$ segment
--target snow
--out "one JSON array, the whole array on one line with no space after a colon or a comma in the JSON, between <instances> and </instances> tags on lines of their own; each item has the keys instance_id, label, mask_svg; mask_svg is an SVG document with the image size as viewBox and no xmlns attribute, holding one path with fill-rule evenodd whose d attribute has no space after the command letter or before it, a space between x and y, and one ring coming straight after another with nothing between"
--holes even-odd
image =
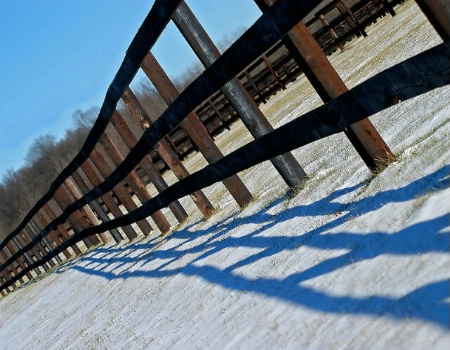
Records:
<instances>
[{"instance_id":1,"label":"snow","mask_svg":"<svg viewBox=\"0 0 450 350\"><path fill-rule=\"evenodd\" d=\"M311 178L297 195L291 195L269 162L239 174L257 199L242 211L219 183L204 190L218 210L209 221L203 221L188 198L181 200L192 214L188 222L166 237L153 236L132 244L100 247L42 279L12 293L0 300L0 349L275 349L431 349L450 349L450 156L449 152L450 88L444 87L399 105L370 118L399 159L381 173L372 175L342 134L328 138L293 152ZM346 52L334 54L330 59L350 88L371 75L441 42L412 0L398 7L395 19L387 16L368 29L369 37L351 42ZM262 107L274 125L279 125L320 104L303 78L299 80ZM237 124L217 140L225 154L249 141L241 124ZM190 170L203 166L205 161L198 154L188 158Z\"/></svg>"}]
</instances>

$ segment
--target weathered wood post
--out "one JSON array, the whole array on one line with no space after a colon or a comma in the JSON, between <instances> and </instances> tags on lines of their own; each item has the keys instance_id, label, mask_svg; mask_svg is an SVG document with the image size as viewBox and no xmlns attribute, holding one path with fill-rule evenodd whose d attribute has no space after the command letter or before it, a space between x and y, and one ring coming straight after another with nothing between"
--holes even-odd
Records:
<instances>
[{"instance_id":1,"label":"weathered wood post","mask_svg":"<svg viewBox=\"0 0 450 350\"><path fill-rule=\"evenodd\" d=\"M355 29L357 32L357 36L362 35L365 37L369 36L368 35L363 28L349 6L347 0L339 0L339 2L336 6L341 14L346 16L345 19L350 28Z\"/></svg>"},{"instance_id":2,"label":"weathered wood post","mask_svg":"<svg viewBox=\"0 0 450 350\"><path fill-rule=\"evenodd\" d=\"M328 28L328 32L337 44L341 51L345 51L345 47L344 44L340 43L339 42L339 37L335 31L330 25L324 14L319 14L318 18L321 22L324 27L327 28Z\"/></svg>"},{"instance_id":3,"label":"weathered wood post","mask_svg":"<svg viewBox=\"0 0 450 350\"><path fill-rule=\"evenodd\" d=\"M90 226L90 224L84 216L80 210L76 210L68 217L68 221L71 225L75 233L79 233ZM53 198L58 205L61 209L63 211L71 204L74 202L74 198L70 195L64 186L60 186L54 194ZM88 249L90 249L96 246L101 244L101 240L96 236L98 235L95 235L84 238L83 241Z\"/></svg>"},{"instance_id":4,"label":"weathered wood post","mask_svg":"<svg viewBox=\"0 0 450 350\"><path fill-rule=\"evenodd\" d=\"M72 174L72 178L68 178L69 182L67 183L70 191L78 201L83 195L83 193L88 193L90 189L78 171L77 171ZM89 205L96 214L98 215L102 222L106 222L111 221L107 214L98 201L99 200L95 200L91 202L90 201ZM123 239L121 233L116 229L111 229L109 232L113 238L117 242L115 243L120 243Z\"/></svg>"},{"instance_id":5,"label":"weathered wood post","mask_svg":"<svg viewBox=\"0 0 450 350\"><path fill-rule=\"evenodd\" d=\"M158 154L170 168L178 179L182 179L188 176L189 173L176 154L164 139L161 139L154 148ZM135 119L141 126L144 129L151 127L153 121L150 118L130 88L128 87L122 97L122 100L128 108ZM205 218L209 218L212 214L214 210L213 206L202 191L197 191L189 195L202 213Z\"/></svg>"},{"instance_id":6,"label":"weathered wood post","mask_svg":"<svg viewBox=\"0 0 450 350\"><path fill-rule=\"evenodd\" d=\"M131 130L127 123L116 109L112 116L111 123L125 144L130 150L134 147L138 140ZM139 164L141 168L158 191L161 192L168 188L168 185L153 162L149 154L147 154L141 161ZM187 219L188 215L178 200L173 202L168 206L179 223L181 223Z\"/></svg>"},{"instance_id":7,"label":"weathered wood post","mask_svg":"<svg viewBox=\"0 0 450 350\"><path fill-rule=\"evenodd\" d=\"M46 253L51 253L58 244L54 239L54 230L50 231L48 235L47 235L41 239L42 244ZM35 235L38 235L44 227L35 216L34 218L30 220L30 223L32 227L32 229ZM55 257L49 260L50 264L54 264L54 259L58 264L62 264L62 260L60 256L56 255ZM51 266L54 267L53 265Z\"/></svg>"},{"instance_id":8,"label":"weathered wood post","mask_svg":"<svg viewBox=\"0 0 450 350\"><path fill-rule=\"evenodd\" d=\"M274 78L282 90L285 90L286 88L285 84L282 81L279 77L278 75L273 68L271 63L268 58L264 53L261 57L269 70L271 74Z\"/></svg>"},{"instance_id":9,"label":"weathered wood post","mask_svg":"<svg viewBox=\"0 0 450 350\"><path fill-rule=\"evenodd\" d=\"M56 245L60 245L61 244L65 241L64 236L60 234L60 226L58 226L56 230L52 230L51 233L50 233ZM44 214L41 210L37 212L36 217L41 225L41 227L46 227L50 222L45 216ZM71 259L73 255L68 249L64 249L66 250L63 250L63 253L66 258L67 259Z\"/></svg>"},{"instance_id":10,"label":"weathered wood post","mask_svg":"<svg viewBox=\"0 0 450 350\"><path fill-rule=\"evenodd\" d=\"M223 155L199 118L193 111L179 124L191 139L208 162L212 163L224 157ZM141 67L166 103L169 105L179 96L179 92L153 55L149 52L141 63ZM248 205L253 198L241 179L236 174L223 181L225 186L239 205L242 207Z\"/></svg>"},{"instance_id":11,"label":"weathered wood post","mask_svg":"<svg viewBox=\"0 0 450 350\"><path fill-rule=\"evenodd\" d=\"M27 253L32 262L38 261L42 257L41 252L38 248L37 246L33 246ZM31 242L31 241L34 236L29 233L29 229L28 227L24 227L24 229L19 234L26 246L27 245ZM48 271L49 267L46 263L45 265L42 265L39 269L39 267L35 269L36 274L40 275L42 273L41 268L44 272Z\"/></svg>"},{"instance_id":12,"label":"weathered wood post","mask_svg":"<svg viewBox=\"0 0 450 350\"><path fill-rule=\"evenodd\" d=\"M94 188L103 182L101 175L97 174L94 163L93 165L91 160L86 160L77 171L79 174L84 173L86 177ZM113 197L113 194L110 192L104 194L101 198L106 206L114 217L118 217L123 216L123 212L121 210ZM130 242L134 241L138 236L138 235L134 229L131 225L127 225L122 227L122 229Z\"/></svg>"},{"instance_id":13,"label":"weathered wood post","mask_svg":"<svg viewBox=\"0 0 450 350\"><path fill-rule=\"evenodd\" d=\"M20 249L26 245L26 242L24 245L24 242L20 240L20 236L19 233L16 237L12 238L12 240L16 245L19 249ZM32 259L30 255L29 251L23 254L23 256L28 266L32 265L34 261ZM31 280L34 276L30 273L32 272L28 272L27 275L27 277ZM36 275L40 275L40 271L41 270L37 269L32 270L34 271Z\"/></svg>"},{"instance_id":14,"label":"weathered wood post","mask_svg":"<svg viewBox=\"0 0 450 350\"><path fill-rule=\"evenodd\" d=\"M42 241L38 241L38 242L32 249L34 255L38 260L43 258L45 256L46 252L46 251L42 243ZM36 233L32 228L29 223L24 227L24 232L27 234L30 239L29 243L33 239L36 237ZM46 272L50 270L53 266L53 262L48 261L48 262L42 265L42 267L45 271Z\"/></svg>"},{"instance_id":15,"label":"weathered wood post","mask_svg":"<svg viewBox=\"0 0 450 350\"><path fill-rule=\"evenodd\" d=\"M2 279L3 284L9 281L17 272L11 264L10 264L1 271L0 272ZM3 264L9 259L9 257L7 253L9 251L6 246L0 251L0 263ZM14 289L15 284L6 289L7 292L12 292Z\"/></svg>"},{"instance_id":16,"label":"weathered wood post","mask_svg":"<svg viewBox=\"0 0 450 350\"><path fill-rule=\"evenodd\" d=\"M215 61L220 57L220 53L206 32L185 2L181 2L177 9L172 15L172 19L175 24L205 67L209 67ZM222 91L237 112L252 135L256 138L273 131L273 127L265 117L249 94L236 77L222 87ZM291 153L287 153L270 160L289 187L298 187L308 177Z\"/></svg>"},{"instance_id":17,"label":"weathered wood post","mask_svg":"<svg viewBox=\"0 0 450 350\"><path fill-rule=\"evenodd\" d=\"M41 239L42 245L46 253L50 252L53 250L53 246L51 241L52 237L52 232L50 232L50 234L45 236ZM39 234L42 228L37 224L36 219L35 217L29 221L29 225L30 225L35 235ZM62 262L59 256L55 256L54 258L58 263ZM49 262L52 266L54 268L54 264L53 259L50 259Z\"/></svg>"},{"instance_id":18,"label":"weathered wood post","mask_svg":"<svg viewBox=\"0 0 450 350\"><path fill-rule=\"evenodd\" d=\"M426 16L437 32L441 37L445 41L450 39L450 0L416 0L416 2L419 6L422 11Z\"/></svg>"},{"instance_id":19,"label":"weathered wood post","mask_svg":"<svg viewBox=\"0 0 450 350\"><path fill-rule=\"evenodd\" d=\"M348 89L323 52L320 47L303 22L300 22L288 32L283 41L286 46L297 61L301 69L309 80L323 101L327 102L337 97L347 91ZM396 158L371 122L367 118L350 126L345 132L346 135L368 167L372 170L382 169ZM264 11L277 0L254 0L260 9Z\"/></svg>"},{"instance_id":20,"label":"weathered wood post","mask_svg":"<svg viewBox=\"0 0 450 350\"><path fill-rule=\"evenodd\" d=\"M26 246L29 241L29 239L27 235L26 235L24 231L21 231L18 235L13 238L12 239L12 240L16 246L20 249L25 246ZM34 252L33 252L28 251L23 254L23 256L27 264L30 265L34 262L33 258ZM35 275L39 275L42 273L41 272L38 268L33 271L37 274ZM28 238L28 240L26 239L24 238Z\"/></svg>"},{"instance_id":21,"label":"weathered wood post","mask_svg":"<svg viewBox=\"0 0 450 350\"><path fill-rule=\"evenodd\" d=\"M22 262L19 263L20 259L16 259L10 263L6 269L6 270L8 274L8 280L13 278L19 274L20 273L19 269L22 269ZM17 251L17 248L13 246L12 241L9 241L4 248L4 251L8 253L6 256L9 258L13 256ZM14 286L20 286L20 284L24 284L24 279L20 279L15 282Z\"/></svg>"},{"instance_id":22,"label":"weathered wood post","mask_svg":"<svg viewBox=\"0 0 450 350\"><path fill-rule=\"evenodd\" d=\"M113 191L116 196L128 212L130 212L138 208L138 207L131 196L128 190L125 186L123 180L114 187ZM103 154L102 155L96 147L90 154L90 159L103 178L105 180L114 169L105 160ZM136 223L139 228L144 236L148 236L153 231L152 227L148 221L144 219L137 222ZM82 166L83 170L86 170L83 166Z\"/></svg>"},{"instance_id":23,"label":"weathered wood post","mask_svg":"<svg viewBox=\"0 0 450 350\"><path fill-rule=\"evenodd\" d=\"M49 219L50 220L44 219L47 220L46 225L50 224L49 223L57 218L57 216L49 204L50 203L46 203L43 207L45 213L48 217ZM62 236L65 240L69 239L71 236L68 231L64 228L64 225L58 225L57 230L58 234ZM76 255L79 256L83 253L82 252L81 250L76 243L70 246ZM75 229L74 232L75 234Z\"/></svg>"},{"instance_id":24,"label":"weathered wood post","mask_svg":"<svg viewBox=\"0 0 450 350\"><path fill-rule=\"evenodd\" d=\"M110 137L107 132L104 132L101 137L98 144L96 146L99 150L103 149L105 154L107 155L116 168L123 162L124 158L120 153ZM126 182L137 197L141 203L145 203L152 198L150 194L147 190L145 186L139 178L133 169L125 178ZM167 220L164 215L160 210L151 215L151 217L160 231L164 234L170 231L170 224Z\"/></svg>"}]
</instances>

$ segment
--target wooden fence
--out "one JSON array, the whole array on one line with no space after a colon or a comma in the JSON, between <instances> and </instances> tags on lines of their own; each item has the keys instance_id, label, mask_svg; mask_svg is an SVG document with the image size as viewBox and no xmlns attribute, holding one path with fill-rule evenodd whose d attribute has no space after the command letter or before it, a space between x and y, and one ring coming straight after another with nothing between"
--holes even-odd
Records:
<instances>
[{"instance_id":1,"label":"wooden fence","mask_svg":"<svg viewBox=\"0 0 450 350\"><path fill-rule=\"evenodd\" d=\"M399 100L403 101L441 86L450 84L450 31L446 22L450 8L447 0L416 0L443 39L444 43L378 74L357 87L349 91L325 56L328 47L344 45L338 38L347 36L334 28L345 22L353 34L365 35L365 25L381 14L394 14L394 1L362 0L353 2L349 0L327 1L324 7L320 0L254 0L264 13L228 50L221 55L186 4L180 0L157 0L131 43L124 60L107 93L98 117L80 152L55 180L48 191L36 204L19 225L0 245L0 289L3 296L67 260L112 239L116 242L136 240L139 234L148 235L153 230L148 217L163 235L172 226L160 210L168 207L178 222L183 222L188 215L178 200L188 194L206 219L214 213L214 207L201 189L221 180L241 208L251 201L252 195L236 173L269 159L289 187L297 187L308 176L289 151L336 133L344 132L369 168L373 169L388 164L394 157L367 117L388 107ZM272 84L284 89L293 71L303 72L326 104L274 130L256 104L271 95ZM179 92L156 61L150 51L170 19L174 22L205 67L205 71L183 91ZM233 113L242 120L256 140L224 157L211 136L211 116L214 112L224 124ZM167 110L156 120L151 119L129 86L138 69L142 69L168 105ZM169 137L179 132L203 154L209 165L194 174L189 173L180 159L180 140ZM311 12L322 24L320 39L331 34L332 40L316 40L302 20ZM179 181L169 187L160 173L162 168L170 169ZM116 108L119 99L129 108L131 118L123 118ZM363 20L358 15L363 8L378 9ZM146 186L150 181L160 194L152 198ZM340 12L337 16L324 21L324 16L336 8ZM229 104L234 112L225 115L219 106ZM294 68L285 70L286 62L295 60ZM274 55L281 49L288 53ZM120 147L113 140L120 138ZM332 28L336 36L329 33Z\"/></svg>"}]
</instances>

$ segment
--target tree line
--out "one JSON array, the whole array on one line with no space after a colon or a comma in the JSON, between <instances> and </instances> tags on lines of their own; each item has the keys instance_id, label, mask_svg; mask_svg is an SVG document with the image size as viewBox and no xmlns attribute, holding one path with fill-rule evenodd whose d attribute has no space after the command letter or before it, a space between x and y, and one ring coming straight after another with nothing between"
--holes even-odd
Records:
<instances>
[{"instance_id":1,"label":"tree line","mask_svg":"<svg viewBox=\"0 0 450 350\"><path fill-rule=\"evenodd\" d=\"M47 192L51 184L60 172L64 169L80 150L89 132L99 113L99 107L92 107L86 110L78 110L73 113L73 126L66 130L65 134L59 141L54 135L48 134L42 135L36 138L31 145L25 157L25 164L17 170L11 169L4 174L0 182L0 242L12 231L17 227L23 218L40 198ZM135 89L137 97L152 119L160 116L167 107L155 88L148 80L141 80ZM177 88L181 91L201 74L204 69L199 61L194 61L184 73L174 81ZM218 43L218 47L221 52L225 51L246 28L241 27L229 33ZM116 107L124 117L131 118L126 107L120 104Z\"/></svg>"}]
</instances>

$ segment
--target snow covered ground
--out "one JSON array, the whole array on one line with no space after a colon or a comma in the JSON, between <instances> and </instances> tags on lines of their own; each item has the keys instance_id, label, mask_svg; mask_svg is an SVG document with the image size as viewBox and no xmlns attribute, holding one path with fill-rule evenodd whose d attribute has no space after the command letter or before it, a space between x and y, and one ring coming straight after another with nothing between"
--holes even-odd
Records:
<instances>
[{"instance_id":1,"label":"snow covered ground","mask_svg":"<svg viewBox=\"0 0 450 350\"><path fill-rule=\"evenodd\" d=\"M265 349L450 349L450 127L450 87L445 87L398 105L370 118L399 159L378 175L371 174L343 135L334 136L293 152L311 178L296 196L285 195L287 189L268 161L240 174L257 200L241 212L221 183L205 189L218 211L209 221L203 221L187 197L182 202L192 214L188 222L163 239L154 236L130 245L101 247L43 279L0 299L0 349ZM396 18L386 17L367 29L369 37L351 42L345 52L334 54L330 59L350 88L367 77L441 42L413 1L409 0L398 8ZM279 125L321 104L305 79L300 79L262 107L274 125ZM250 140L239 123L217 141L226 154ZM188 159L190 171L203 166L205 161L197 154Z\"/></svg>"}]
</instances>

